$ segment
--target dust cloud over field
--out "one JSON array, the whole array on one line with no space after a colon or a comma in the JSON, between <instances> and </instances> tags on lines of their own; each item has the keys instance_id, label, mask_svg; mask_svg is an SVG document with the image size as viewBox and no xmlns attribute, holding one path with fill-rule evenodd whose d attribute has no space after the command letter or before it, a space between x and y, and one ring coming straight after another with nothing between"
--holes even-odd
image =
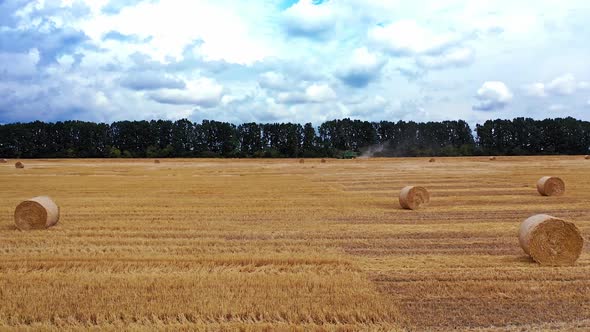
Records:
<instances>
[{"instance_id":1,"label":"dust cloud over field","mask_svg":"<svg viewBox=\"0 0 590 332\"><path fill-rule=\"evenodd\" d=\"M423 158L340 160L307 159L304 165L295 160L162 160L159 165L150 160L26 160L27 168L16 170L11 163L0 168L0 328L121 330L262 330L386 331L405 330L486 330L560 329L584 331L590 329L590 256L586 247L575 267L538 267L519 247L517 234L520 223L533 214L546 213L575 222L587 241L590 233L590 162L579 157L501 157L492 162L485 158L438 158L435 164ZM46 231L19 232L14 225L13 210L22 200L48 194L61 206L60 224ZM431 194L430 206L414 211L400 209L396 195L406 185L425 186ZM559 176L567 183L564 197L540 197L535 188L536 180L545 175Z\"/></svg>"}]
</instances>

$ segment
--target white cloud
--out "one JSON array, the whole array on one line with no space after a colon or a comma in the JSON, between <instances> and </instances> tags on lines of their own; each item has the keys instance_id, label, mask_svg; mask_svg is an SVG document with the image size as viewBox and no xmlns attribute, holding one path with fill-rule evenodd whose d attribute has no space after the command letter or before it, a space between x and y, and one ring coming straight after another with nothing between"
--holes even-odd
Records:
<instances>
[{"instance_id":1,"label":"white cloud","mask_svg":"<svg viewBox=\"0 0 590 332\"><path fill-rule=\"evenodd\" d=\"M189 105L205 107L207 108L216 106L220 103L223 93L223 87L220 85L208 79L201 79L195 81L187 82L187 90L169 89L162 89L158 91L147 94L149 98L159 103L177 105Z\"/></svg>"},{"instance_id":2,"label":"white cloud","mask_svg":"<svg viewBox=\"0 0 590 332\"><path fill-rule=\"evenodd\" d=\"M564 95L570 95L574 93L577 89L577 85L575 77L571 74L567 74L554 79L548 83L545 88L547 92L551 94Z\"/></svg>"},{"instance_id":3,"label":"white cloud","mask_svg":"<svg viewBox=\"0 0 590 332\"><path fill-rule=\"evenodd\" d=\"M289 82L287 81L282 73L272 72L266 72L260 75L258 80L259 86L266 89L279 90L284 90L289 88Z\"/></svg>"},{"instance_id":4,"label":"white cloud","mask_svg":"<svg viewBox=\"0 0 590 332\"><path fill-rule=\"evenodd\" d=\"M534 3L509 1L427 0L410 2L398 0L281 1L265 0L240 1L230 0L136 0L12 1L0 3L0 121L84 119L106 121L126 119L174 118L187 116L228 121L315 121L352 116L376 120L387 118L424 121L462 118L473 123L487 119L491 115L471 109L503 110L502 117L529 116L540 118L569 115L590 119L590 112L578 112L579 106L587 104L590 78L586 59L590 48L584 37L589 31L590 12L586 0L574 0L558 3L553 0L539 0ZM491 78L504 84L505 90L483 85L473 103L474 87ZM512 97L509 87L521 87L519 93L544 99ZM533 66L540 55L543 59L543 66ZM286 9L284 3L295 3Z\"/></svg>"},{"instance_id":5,"label":"white cloud","mask_svg":"<svg viewBox=\"0 0 590 332\"><path fill-rule=\"evenodd\" d=\"M141 49L158 60L165 61L167 57L181 58L185 48L197 40L203 41L198 51L206 58L212 60L222 60L233 63L250 64L273 55L272 48L266 38L267 30L256 28L255 21L264 17L243 16L253 8L244 9L245 4L239 3L234 6L223 6L223 2L168 0L157 2L142 2L132 7L127 7L116 15L99 14L92 19L81 24L82 29L94 40L98 42L108 31L117 31L126 35L135 35L141 38L151 38L149 43L142 45Z\"/></svg>"},{"instance_id":6,"label":"white cloud","mask_svg":"<svg viewBox=\"0 0 590 332\"><path fill-rule=\"evenodd\" d=\"M451 46L456 44L462 39L457 34L430 30L419 25L413 20L401 20L390 24L373 28L369 33L369 39L379 47L394 54L406 55L425 54L435 54L440 53Z\"/></svg>"},{"instance_id":7,"label":"white cloud","mask_svg":"<svg viewBox=\"0 0 590 332\"><path fill-rule=\"evenodd\" d=\"M367 98L358 103L352 104L348 106L350 110L349 114L356 117L369 118L373 119L378 118L380 114L384 114L388 111L393 108L399 111L400 104L396 103L395 107L392 107L392 103L387 99L380 95L375 96Z\"/></svg>"},{"instance_id":8,"label":"white cloud","mask_svg":"<svg viewBox=\"0 0 590 332\"><path fill-rule=\"evenodd\" d=\"M325 84L313 84L306 89L306 95L308 100L312 102L316 102L318 103L332 100L336 98L336 94L332 88Z\"/></svg>"},{"instance_id":9,"label":"white cloud","mask_svg":"<svg viewBox=\"0 0 590 332\"><path fill-rule=\"evenodd\" d=\"M4 53L0 52L0 77L7 76L15 78L33 76L37 71L37 65L40 59L39 51L36 49L32 49L27 53Z\"/></svg>"},{"instance_id":10,"label":"white cloud","mask_svg":"<svg viewBox=\"0 0 590 332\"><path fill-rule=\"evenodd\" d=\"M301 0L285 11L283 15L288 34L305 36L315 38L329 30L334 26L336 16L330 3L320 4L314 4L314 0Z\"/></svg>"},{"instance_id":11,"label":"white cloud","mask_svg":"<svg viewBox=\"0 0 590 332\"><path fill-rule=\"evenodd\" d=\"M525 86L525 90L529 96L539 97L556 96L570 96L581 90L585 90L590 88L590 83L583 81L579 82L573 74L569 73L558 77L547 83L535 83Z\"/></svg>"},{"instance_id":12,"label":"white cloud","mask_svg":"<svg viewBox=\"0 0 590 332\"><path fill-rule=\"evenodd\" d=\"M121 79L121 85L133 90L155 90L163 88L176 89L184 89L186 85L182 80L167 74L145 71L145 72L126 74Z\"/></svg>"},{"instance_id":13,"label":"white cloud","mask_svg":"<svg viewBox=\"0 0 590 332\"><path fill-rule=\"evenodd\" d=\"M335 100L337 96L333 89L329 86L325 84L314 84L307 87L303 93L299 92L283 92L278 94L277 101L283 104L291 104L314 103L321 103L330 101Z\"/></svg>"},{"instance_id":14,"label":"white cloud","mask_svg":"<svg viewBox=\"0 0 590 332\"><path fill-rule=\"evenodd\" d=\"M479 104L472 106L474 110L488 111L499 110L505 108L511 101L513 97L512 93L505 83L498 81L489 81L484 83L480 89L477 92L476 98L479 100Z\"/></svg>"},{"instance_id":15,"label":"white cloud","mask_svg":"<svg viewBox=\"0 0 590 332\"><path fill-rule=\"evenodd\" d=\"M361 88L366 86L378 76L382 68L385 64L386 60L381 58L376 54L369 52L365 46L354 50L351 59L342 71L338 74L344 83L354 87Z\"/></svg>"},{"instance_id":16,"label":"white cloud","mask_svg":"<svg viewBox=\"0 0 590 332\"><path fill-rule=\"evenodd\" d=\"M378 26L371 29L368 34L368 38L371 45L387 53L397 59L407 57L413 59L413 64L409 67L405 64L399 67L402 74L412 80L424 75L433 70L463 67L472 64L475 60L475 48L466 44L475 37L475 32L470 30L460 31L456 29L449 29L439 26L433 28L431 24L406 19L395 21L387 25Z\"/></svg>"},{"instance_id":17,"label":"white cloud","mask_svg":"<svg viewBox=\"0 0 590 332\"><path fill-rule=\"evenodd\" d=\"M525 90L527 94L527 95L537 97L546 97L547 95L546 91L545 90L545 84L541 83L535 83L525 86Z\"/></svg>"},{"instance_id":18,"label":"white cloud","mask_svg":"<svg viewBox=\"0 0 590 332\"><path fill-rule=\"evenodd\" d=\"M429 69L438 69L450 67L455 66L462 66L470 64L474 61L475 56L475 52L472 48L466 47L462 47L460 48L454 48L444 52L438 56L425 55L417 58L417 64L421 67Z\"/></svg>"}]
</instances>

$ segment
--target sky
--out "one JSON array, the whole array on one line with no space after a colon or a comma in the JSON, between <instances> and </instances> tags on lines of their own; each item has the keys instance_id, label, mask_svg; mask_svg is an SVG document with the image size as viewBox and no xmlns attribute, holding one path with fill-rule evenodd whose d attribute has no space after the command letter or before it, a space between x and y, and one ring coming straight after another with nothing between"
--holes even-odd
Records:
<instances>
[{"instance_id":1,"label":"sky","mask_svg":"<svg viewBox=\"0 0 590 332\"><path fill-rule=\"evenodd\" d=\"M590 121L590 2L586 0L292 0L0 0L0 123L75 120L106 122L125 120L178 119L227 121L238 124L248 122L321 122L345 117L370 121L389 120L436 121L462 119L472 124L498 118L530 117L538 119L570 116Z\"/></svg>"}]
</instances>

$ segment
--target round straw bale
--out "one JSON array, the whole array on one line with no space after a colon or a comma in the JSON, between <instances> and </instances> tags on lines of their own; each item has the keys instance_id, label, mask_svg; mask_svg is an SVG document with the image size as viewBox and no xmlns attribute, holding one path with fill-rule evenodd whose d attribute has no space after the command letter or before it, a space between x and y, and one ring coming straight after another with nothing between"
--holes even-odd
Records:
<instances>
[{"instance_id":1,"label":"round straw bale","mask_svg":"<svg viewBox=\"0 0 590 332\"><path fill-rule=\"evenodd\" d=\"M154 163L159 164L160 164L160 160L156 160L158 159L154 160Z\"/></svg>"},{"instance_id":2,"label":"round straw bale","mask_svg":"<svg viewBox=\"0 0 590 332\"><path fill-rule=\"evenodd\" d=\"M490 159L488 160L493 161L497 159L495 156L492 156L488 158Z\"/></svg>"},{"instance_id":3,"label":"round straw bale","mask_svg":"<svg viewBox=\"0 0 590 332\"><path fill-rule=\"evenodd\" d=\"M544 214L539 214L526 219L521 225L519 231L519 239L520 245L526 254L530 255L532 259L542 265L554 266L567 265L573 265L579 257L582 251L584 241L579 230L574 223L570 222Z\"/></svg>"},{"instance_id":4,"label":"round straw bale","mask_svg":"<svg viewBox=\"0 0 590 332\"><path fill-rule=\"evenodd\" d=\"M407 186L402 189L399 196L399 202L401 206L405 209L409 209L413 210L418 209L422 205L428 204L430 201L430 196L428 192L425 187L411 186Z\"/></svg>"},{"instance_id":5,"label":"round straw bale","mask_svg":"<svg viewBox=\"0 0 590 332\"><path fill-rule=\"evenodd\" d=\"M590 155L587 155L584 157L586 160L590 160Z\"/></svg>"},{"instance_id":6,"label":"round straw bale","mask_svg":"<svg viewBox=\"0 0 590 332\"><path fill-rule=\"evenodd\" d=\"M8 162L8 160L6 159L0 159L0 163L3 163L4 164Z\"/></svg>"},{"instance_id":7,"label":"round straw bale","mask_svg":"<svg viewBox=\"0 0 590 332\"><path fill-rule=\"evenodd\" d=\"M38 196L22 202L16 207L14 216L16 227L21 230L45 229L55 225L58 221L60 212L59 208L51 198L44 196Z\"/></svg>"},{"instance_id":8,"label":"round straw bale","mask_svg":"<svg viewBox=\"0 0 590 332\"><path fill-rule=\"evenodd\" d=\"M321 162L322 163L326 163L327 162L325 158L324 160L322 157Z\"/></svg>"},{"instance_id":9,"label":"round straw bale","mask_svg":"<svg viewBox=\"0 0 590 332\"><path fill-rule=\"evenodd\" d=\"M299 163L302 164L306 163L305 162L305 160L303 159L299 159Z\"/></svg>"},{"instance_id":10,"label":"round straw bale","mask_svg":"<svg viewBox=\"0 0 590 332\"><path fill-rule=\"evenodd\" d=\"M431 158L430 157L429 162L432 163L436 162L436 159L435 158Z\"/></svg>"},{"instance_id":11,"label":"round straw bale","mask_svg":"<svg viewBox=\"0 0 590 332\"><path fill-rule=\"evenodd\" d=\"M15 168L20 169L21 169L25 168L23 163L22 162L19 162L15 163Z\"/></svg>"},{"instance_id":12,"label":"round straw bale","mask_svg":"<svg viewBox=\"0 0 590 332\"><path fill-rule=\"evenodd\" d=\"M564 194L565 190L565 183L560 178L556 177L545 176L537 181L537 189L540 194L544 196L559 196Z\"/></svg>"}]
</instances>

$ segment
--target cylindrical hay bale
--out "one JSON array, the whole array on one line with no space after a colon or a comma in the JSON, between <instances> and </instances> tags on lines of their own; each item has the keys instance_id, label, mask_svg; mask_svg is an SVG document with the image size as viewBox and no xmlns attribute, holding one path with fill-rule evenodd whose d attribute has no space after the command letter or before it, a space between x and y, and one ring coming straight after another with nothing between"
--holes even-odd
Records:
<instances>
[{"instance_id":1,"label":"cylindrical hay bale","mask_svg":"<svg viewBox=\"0 0 590 332\"><path fill-rule=\"evenodd\" d=\"M305 162L305 160L303 159L299 159L299 163L302 164L306 163Z\"/></svg>"},{"instance_id":2,"label":"cylindrical hay bale","mask_svg":"<svg viewBox=\"0 0 590 332\"><path fill-rule=\"evenodd\" d=\"M559 196L564 194L565 190L565 183L560 178L556 177L545 176L538 180L537 185L537 189L540 194L544 196Z\"/></svg>"},{"instance_id":3,"label":"cylindrical hay bale","mask_svg":"<svg viewBox=\"0 0 590 332\"><path fill-rule=\"evenodd\" d=\"M590 160L590 155L587 155L584 157L586 160Z\"/></svg>"},{"instance_id":4,"label":"cylindrical hay bale","mask_svg":"<svg viewBox=\"0 0 590 332\"><path fill-rule=\"evenodd\" d=\"M492 156L488 158L490 159L488 160L493 161L497 159L495 156Z\"/></svg>"},{"instance_id":5,"label":"cylindrical hay bale","mask_svg":"<svg viewBox=\"0 0 590 332\"><path fill-rule=\"evenodd\" d=\"M156 164L160 164L160 160L154 160L155 165Z\"/></svg>"},{"instance_id":6,"label":"cylindrical hay bale","mask_svg":"<svg viewBox=\"0 0 590 332\"><path fill-rule=\"evenodd\" d=\"M326 163L327 162L326 159L321 159L321 163Z\"/></svg>"},{"instance_id":7,"label":"cylindrical hay bale","mask_svg":"<svg viewBox=\"0 0 590 332\"><path fill-rule=\"evenodd\" d=\"M519 241L522 248L535 261L542 265L552 266L573 265L579 257L582 251L584 241L579 230L574 223L570 222L544 214L539 214L526 219L521 225L519 231Z\"/></svg>"},{"instance_id":8,"label":"cylindrical hay bale","mask_svg":"<svg viewBox=\"0 0 590 332\"><path fill-rule=\"evenodd\" d=\"M432 158L428 160L430 161L428 162L432 163L436 162L436 159L434 158Z\"/></svg>"},{"instance_id":9,"label":"cylindrical hay bale","mask_svg":"<svg viewBox=\"0 0 590 332\"><path fill-rule=\"evenodd\" d=\"M22 162L19 162L15 163L15 168L20 169L21 169L25 168L23 163Z\"/></svg>"},{"instance_id":10,"label":"cylindrical hay bale","mask_svg":"<svg viewBox=\"0 0 590 332\"><path fill-rule=\"evenodd\" d=\"M0 163L4 164L8 163L8 160L6 159L0 159Z\"/></svg>"},{"instance_id":11,"label":"cylindrical hay bale","mask_svg":"<svg viewBox=\"0 0 590 332\"><path fill-rule=\"evenodd\" d=\"M59 220L60 213L59 208L51 198L44 196L38 196L22 202L16 207L14 216L15 218L15 223L18 229L23 230L30 230L45 229L55 225Z\"/></svg>"},{"instance_id":12,"label":"cylindrical hay bale","mask_svg":"<svg viewBox=\"0 0 590 332\"><path fill-rule=\"evenodd\" d=\"M399 197L399 202L401 206L405 209L409 209L413 210L418 209L422 205L428 204L430 201L430 196L428 192L425 187L411 186L407 186L401 190Z\"/></svg>"}]
</instances>

